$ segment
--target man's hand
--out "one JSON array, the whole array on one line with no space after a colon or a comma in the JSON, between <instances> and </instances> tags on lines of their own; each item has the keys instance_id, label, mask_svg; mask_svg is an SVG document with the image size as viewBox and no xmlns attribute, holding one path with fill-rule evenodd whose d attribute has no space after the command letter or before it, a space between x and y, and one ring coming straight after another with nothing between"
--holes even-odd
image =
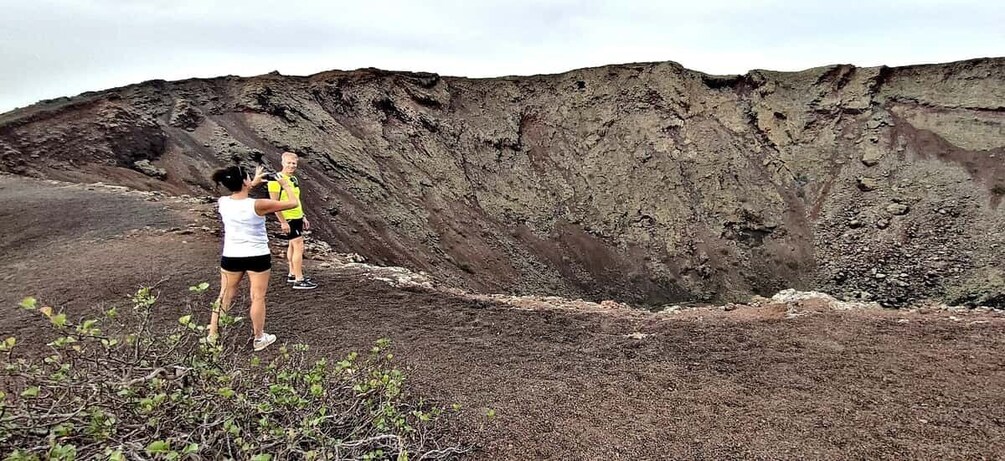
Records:
<instances>
[{"instance_id":1,"label":"man's hand","mask_svg":"<svg viewBox=\"0 0 1005 461\"><path fill-rule=\"evenodd\" d=\"M304 230L310 230L310 223L305 216L304 218L303 216Z\"/></svg>"},{"instance_id":2,"label":"man's hand","mask_svg":"<svg viewBox=\"0 0 1005 461\"><path fill-rule=\"evenodd\" d=\"M280 172L281 173L276 173L276 180L283 189L291 185L286 175Z\"/></svg>"},{"instance_id":3,"label":"man's hand","mask_svg":"<svg viewBox=\"0 0 1005 461\"><path fill-rule=\"evenodd\" d=\"M288 234L289 234L291 229L289 223L285 221L280 223L283 233Z\"/></svg>"}]
</instances>

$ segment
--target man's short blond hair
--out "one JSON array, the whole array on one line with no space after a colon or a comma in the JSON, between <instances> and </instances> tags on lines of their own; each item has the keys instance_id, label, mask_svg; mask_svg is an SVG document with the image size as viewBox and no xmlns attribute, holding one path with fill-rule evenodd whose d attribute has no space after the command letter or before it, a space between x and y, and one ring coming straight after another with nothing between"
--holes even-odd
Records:
<instances>
[{"instance_id":1,"label":"man's short blond hair","mask_svg":"<svg viewBox=\"0 0 1005 461\"><path fill-rule=\"evenodd\" d=\"M281 156L283 160L290 158L298 159L299 158L297 154L292 152L287 151L282 153Z\"/></svg>"}]
</instances>

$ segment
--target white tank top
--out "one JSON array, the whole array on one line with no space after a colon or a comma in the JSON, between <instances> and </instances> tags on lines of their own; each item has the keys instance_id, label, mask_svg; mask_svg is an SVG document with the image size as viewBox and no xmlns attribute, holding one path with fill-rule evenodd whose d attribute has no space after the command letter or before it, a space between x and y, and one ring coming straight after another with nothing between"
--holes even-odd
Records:
<instances>
[{"instance_id":1,"label":"white tank top","mask_svg":"<svg viewBox=\"0 0 1005 461\"><path fill-rule=\"evenodd\" d=\"M260 256L269 254L268 239L265 223L266 219L255 212L255 199L250 198L237 200L225 196L218 199L219 210L224 226L224 242L222 256L229 257L245 257Z\"/></svg>"}]
</instances>

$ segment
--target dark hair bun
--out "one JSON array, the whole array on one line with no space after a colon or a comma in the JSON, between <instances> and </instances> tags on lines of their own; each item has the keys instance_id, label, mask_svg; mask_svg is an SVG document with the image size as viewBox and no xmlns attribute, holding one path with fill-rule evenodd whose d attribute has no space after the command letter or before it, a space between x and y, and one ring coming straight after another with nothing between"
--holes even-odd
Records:
<instances>
[{"instance_id":1,"label":"dark hair bun","mask_svg":"<svg viewBox=\"0 0 1005 461\"><path fill-rule=\"evenodd\" d=\"M215 170L211 177L214 182L222 185L232 192L237 192L242 189L244 182L244 177L240 167L238 166L231 166L226 168Z\"/></svg>"}]
</instances>

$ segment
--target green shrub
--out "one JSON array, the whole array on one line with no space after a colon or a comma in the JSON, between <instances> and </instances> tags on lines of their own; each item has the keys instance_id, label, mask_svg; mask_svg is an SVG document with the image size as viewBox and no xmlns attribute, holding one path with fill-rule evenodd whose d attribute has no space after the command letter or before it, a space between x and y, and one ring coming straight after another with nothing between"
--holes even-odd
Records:
<instances>
[{"instance_id":1,"label":"green shrub","mask_svg":"<svg viewBox=\"0 0 1005 461\"><path fill-rule=\"evenodd\" d=\"M152 326L151 309L158 299L149 288L142 288L132 298L131 308L107 310L103 318L71 322L66 315L27 297L20 306L46 316L56 335L45 354L18 354L26 338L0 340L0 451L9 460L50 459L183 459L224 458L263 460L308 459L444 459L466 452L464 448L444 444L435 423L444 410L411 400L404 393L405 375L393 366L388 339L379 340L367 354L352 353L336 362L312 358L306 345L283 346L266 355L273 357L265 362L243 347L207 341L205 328L186 314L170 327ZM220 322L223 331L242 320L224 314ZM189 288L198 295L207 290L208 283Z\"/></svg>"}]
</instances>

